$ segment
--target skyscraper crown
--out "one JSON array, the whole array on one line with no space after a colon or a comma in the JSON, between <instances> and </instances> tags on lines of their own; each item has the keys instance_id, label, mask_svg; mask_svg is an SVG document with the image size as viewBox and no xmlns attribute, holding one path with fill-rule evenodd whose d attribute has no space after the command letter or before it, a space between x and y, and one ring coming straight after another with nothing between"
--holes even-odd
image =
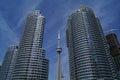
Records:
<instances>
[{"instance_id":1,"label":"skyscraper crown","mask_svg":"<svg viewBox=\"0 0 120 80\"><path fill-rule=\"evenodd\" d=\"M31 15L37 15L35 16L40 15L41 15L41 14L40 10L33 10L33 11L28 14Z\"/></svg>"},{"instance_id":2,"label":"skyscraper crown","mask_svg":"<svg viewBox=\"0 0 120 80\"><path fill-rule=\"evenodd\" d=\"M79 11L83 11L88 12L86 11L92 12L94 11L90 8L86 6L82 6L77 10Z\"/></svg>"}]
</instances>

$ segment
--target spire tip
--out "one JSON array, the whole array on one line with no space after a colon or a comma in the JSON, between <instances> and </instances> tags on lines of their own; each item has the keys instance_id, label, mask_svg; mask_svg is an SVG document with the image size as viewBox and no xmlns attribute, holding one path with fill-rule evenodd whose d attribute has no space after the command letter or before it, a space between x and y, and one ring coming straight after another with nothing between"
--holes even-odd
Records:
<instances>
[{"instance_id":1,"label":"spire tip","mask_svg":"<svg viewBox=\"0 0 120 80\"><path fill-rule=\"evenodd\" d=\"M58 33L58 39L60 39L60 30Z\"/></svg>"}]
</instances>

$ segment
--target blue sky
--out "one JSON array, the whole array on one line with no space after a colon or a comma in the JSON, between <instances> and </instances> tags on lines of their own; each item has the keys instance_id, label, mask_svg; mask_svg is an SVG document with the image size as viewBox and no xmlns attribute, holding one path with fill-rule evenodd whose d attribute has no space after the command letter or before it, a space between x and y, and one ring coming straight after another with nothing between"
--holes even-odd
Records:
<instances>
[{"instance_id":1,"label":"blue sky","mask_svg":"<svg viewBox=\"0 0 120 80\"><path fill-rule=\"evenodd\" d=\"M2 63L5 53L9 45L17 45L19 44L19 40L21 36L21 34L23 30L26 19L28 13L35 9L39 9L41 11L42 15L44 15L46 19L45 24L45 30L43 46L46 50L46 56L50 61L49 76L49 80L56 80L57 76L56 74L57 72L57 55L56 51L57 43L57 34L60 29L61 33L61 45L63 49L61 61L62 61L62 71L64 76L65 76L64 80L69 80L68 59L68 51L67 53L65 34L66 27L68 16L74 12L76 10L82 5L86 5L94 10L95 15L100 19L104 32L106 35L108 32L108 30L113 29L118 29L114 31L117 35L120 41L120 1L118 0L0 0L0 46L0 63Z\"/></svg>"}]
</instances>

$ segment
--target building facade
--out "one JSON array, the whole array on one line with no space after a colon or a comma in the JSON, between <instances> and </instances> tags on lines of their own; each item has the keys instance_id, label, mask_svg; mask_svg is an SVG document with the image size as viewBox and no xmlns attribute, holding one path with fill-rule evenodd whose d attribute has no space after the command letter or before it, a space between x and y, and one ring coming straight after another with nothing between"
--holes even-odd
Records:
<instances>
[{"instance_id":1,"label":"building facade","mask_svg":"<svg viewBox=\"0 0 120 80\"><path fill-rule=\"evenodd\" d=\"M106 36L109 46L109 47L111 54L112 58L113 57L115 64L115 66L117 70L119 77L120 79L120 46L119 42L117 38L117 35L115 33L111 33Z\"/></svg>"},{"instance_id":2,"label":"building facade","mask_svg":"<svg viewBox=\"0 0 120 80\"><path fill-rule=\"evenodd\" d=\"M0 65L0 73L1 71L1 66L3 65Z\"/></svg>"},{"instance_id":3,"label":"building facade","mask_svg":"<svg viewBox=\"0 0 120 80\"><path fill-rule=\"evenodd\" d=\"M108 48L106 39L105 39L101 25L99 19L96 17L95 17L94 13L91 8L84 6L83 6L75 12L70 16L69 16L67 28L66 32L67 42L68 52L69 58L70 80L115 80L117 79L116 76L114 68L112 62L113 64L113 61L110 55L110 52Z\"/></svg>"},{"instance_id":4,"label":"building facade","mask_svg":"<svg viewBox=\"0 0 120 80\"><path fill-rule=\"evenodd\" d=\"M18 50L18 54L17 55L15 67L13 75L12 80L48 80L48 61L49 60L45 59L45 51L42 47L43 39L44 30L45 18L46 17L42 16L39 10L35 10L31 12L27 17L26 23L25 26L20 42Z\"/></svg>"},{"instance_id":5,"label":"building facade","mask_svg":"<svg viewBox=\"0 0 120 80\"><path fill-rule=\"evenodd\" d=\"M12 80L12 76L14 69L15 62L18 48L18 46L12 45L14 46L10 46L7 51L4 58L1 68L0 76L0 80Z\"/></svg>"},{"instance_id":6,"label":"building facade","mask_svg":"<svg viewBox=\"0 0 120 80\"><path fill-rule=\"evenodd\" d=\"M3 65L0 65L0 73L1 71L1 66Z\"/></svg>"},{"instance_id":7,"label":"building facade","mask_svg":"<svg viewBox=\"0 0 120 80\"><path fill-rule=\"evenodd\" d=\"M0 78L1 76L1 66L3 65L0 65Z\"/></svg>"}]
</instances>

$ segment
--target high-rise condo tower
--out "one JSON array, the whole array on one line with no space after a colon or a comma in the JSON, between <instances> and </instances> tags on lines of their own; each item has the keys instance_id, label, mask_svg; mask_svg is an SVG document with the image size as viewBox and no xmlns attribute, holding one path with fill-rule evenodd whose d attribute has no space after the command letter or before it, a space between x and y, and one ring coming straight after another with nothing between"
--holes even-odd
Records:
<instances>
[{"instance_id":1,"label":"high-rise condo tower","mask_svg":"<svg viewBox=\"0 0 120 80\"><path fill-rule=\"evenodd\" d=\"M115 33L111 33L106 36L109 46L109 50L110 48L111 55L113 58L115 63L115 67L116 67L119 78L120 80L120 45L116 34Z\"/></svg>"},{"instance_id":2,"label":"high-rise condo tower","mask_svg":"<svg viewBox=\"0 0 120 80\"><path fill-rule=\"evenodd\" d=\"M48 61L49 60L45 59L45 51L42 47L43 39L44 30L45 18L46 17L42 16L39 10L35 10L31 12L27 17L26 23L25 26L20 42L18 50L18 52L16 60L15 67L13 75L13 79L11 80L48 80Z\"/></svg>"},{"instance_id":3,"label":"high-rise condo tower","mask_svg":"<svg viewBox=\"0 0 120 80\"><path fill-rule=\"evenodd\" d=\"M67 36L67 44L69 56L69 62L70 76L70 80L112 80L116 79L116 76L112 62L113 62L112 58L111 58L109 49L108 48L106 39L103 33L103 32L99 19L95 16L93 11L91 8L84 6L83 6L80 8L70 16L69 16L67 28L66 32Z\"/></svg>"},{"instance_id":4,"label":"high-rise condo tower","mask_svg":"<svg viewBox=\"0 0 120 80\"><path fill-rule=\"evenodd\" d=\"M8 48L8 49L5 55L1 68L0 76L0 80L12 80L12 76L14 69L15 62L18 49L18 46L14 45L13 45L9 47Z\"/></svg>"}]
</instances>

